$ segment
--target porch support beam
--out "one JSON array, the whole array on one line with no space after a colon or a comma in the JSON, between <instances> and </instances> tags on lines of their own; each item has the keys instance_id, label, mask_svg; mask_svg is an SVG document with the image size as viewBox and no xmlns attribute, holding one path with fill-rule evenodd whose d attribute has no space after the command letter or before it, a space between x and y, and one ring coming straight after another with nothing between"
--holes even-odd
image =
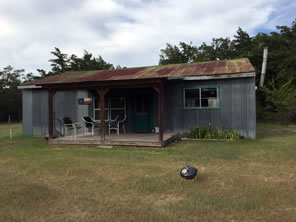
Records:
<instances>
[{"instance_id":1,"label":"porch support beam","mask_svg":"<svg viewBox=\"0 0 296 222\"><path fill-rule=\"evenodd\" d=\"M60 89L65 90L82 89L89 88L87 89L97 90L97 89L102 87L111 89L116 88L150 88L158 84L162 84L163 80L164 82L166 80L158 79L145 79L144 81L142 80L122 80L100 81L87 82L71 83L63 83L51 84L39 85L43 87L41 88L48 89Z\"/></svg>"},{"instance_id":2,"label":"porch support beam","mask_svg":"<svg viewBox=\"0 0 296 222\"><path fill-rule=\"evenodd\" d=\"M51 89L49 90L48 91L48 110L49 108L48 117L48 127L49 139L53 139L53 128L54 126L53 127L54 120L53 122L54 117L53 102L53 98L56 92L55 90Z\"/></svg>"},{"instance_id":3,"label":"porch support beam","mask_svg":"<svg viewBox=\"0 0 296 222\"><path fill-rule=\"evenodd\" d=\"M104 112L105 105L104 107L105 101L105 95L109 90L109 88L99 88L101 89L97 89L97 93L99 94L100 98L100 123L101 123L100 127L101 131L100 130L101 136L101 138L102 144L105 140L105 110Z\"/></svg>"},{"instance_id":4,"label":"porch support beam","mask_svg":"<svg viewBox=\"0 0 296 222\"><path fill-rule=\"evenodd\" d=\"M157 93L158 95L158 115L159 131L159 142L163 143L163 85L161 84L162 85L158 85L153 87Z\"/></svg>"}]
</instances>

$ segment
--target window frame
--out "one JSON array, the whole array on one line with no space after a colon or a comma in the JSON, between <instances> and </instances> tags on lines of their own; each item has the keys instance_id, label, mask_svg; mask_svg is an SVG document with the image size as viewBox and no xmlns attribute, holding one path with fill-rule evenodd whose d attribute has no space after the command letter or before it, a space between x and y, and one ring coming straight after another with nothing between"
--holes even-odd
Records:
<instances>
[{"instance_id":1,"label":"window frame","mask_svg":"<svg viewBox=\"0 0 296 222\"><path fill-rule=\"evenodd\" d=\"M112 111L121 110L124 112L124 116L125 115L127 114L126 103L126 97L124 96L116 96L112 97L107 97L106 100L107 100L105 106L104 110L107 111L107 116L105 116L105 121L110 121L111 115L111 113ZM124 101L124 107L120 108L112 108L111 105L111 99L113 98L122 98ZM95 119L95 112L98 111L100 112L100 108L95 108L95 100L98 98L93 98L93 117L95 120L99 120L100 119Z\"/></svg>"},{"instance_id":2,"label":"window frame","mask_svg":"<svg viewBox=\"0 0 296 222\"><path fill-rule=\"evenodd\" d=\"M218 85L194 85L192 86L187 86L182 88L182 106L183 110L195 110L212 109L221 109L220 104L220 86ZM217 90L217 106L215 107L202 107L201 104L201 100L200 103L200 107L186 107L185 104L185 90L188 89L200 89L200 96L201 94L201 89L203 89L204 88L216 88Z\"/></svg>"}]
</instances>

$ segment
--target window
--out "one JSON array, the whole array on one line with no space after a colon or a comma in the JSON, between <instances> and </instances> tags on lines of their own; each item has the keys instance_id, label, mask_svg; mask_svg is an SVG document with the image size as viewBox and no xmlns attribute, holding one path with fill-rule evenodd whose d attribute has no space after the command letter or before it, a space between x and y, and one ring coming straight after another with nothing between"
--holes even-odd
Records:
<instances>
[{"instance_id":1,"label":"window","mask_svg":"<svg viewBox=\"0 0 296 222\"><path fill-rule=\"evenodd\" d=\"M185 109L198 108L218 108L219 106L219 92L218 87L214 86L209 86L211 87L204 87L188 88L184 88L183 91L183 99L184 103L183 105Z\"/></svg>"},{"instance_id":2,"label":"window","mask_svg":"<svg viewBox=\"0 0 296 222\"><path fill-rule=\"evenodd\" d=\"M142 95L137 95L135 99L135 111L137 115L148 115L149 111L149 100L148 96Z\"/></svg>"},{"instance_id":3,"label":"window","mask_svg":"<svg viewBox=\"0 0 296 222\"><path fill-rule=\"evenodd\" d=\"M93 118L96 120L100 120L100 100L98 98L94 98L96 99L93 99L93 103L94 103L93 105L94 109ZM109 114L108 101L109 100L105 99L105 110L104 108L105 114L104 113L105 117L105 121L108 121L109 119Z\"/></svg>"},{"instance_id":4,"label":"window","mask_svg":"<svg viewBox=\"0 0 296 222\"><path fill-rule=\"evenodd\" d=\"M111 119L115 119L117 115L119 116L119 120L124 118L124 117L126 114L126 99L123 97L110 97L105 99L105 121L109 121ZM100 118L100 114L99 99L97 98L93 100L94 102L94 106L93 104L94 109L94 113L93 115L95 120L99 120Z\"/></svg>"},{"instance_id":5,"label":"window","mask_svg":"<svg viewBox=\"0 0 296 222\"><path fill-rule=\"evenodd\" d=\"M113 97L109 98L109 115L113 121L117 116L119 116L119 120L121 120L125 117L126 113L126 101L124 97Z\"/></svg>"}]
</instances>

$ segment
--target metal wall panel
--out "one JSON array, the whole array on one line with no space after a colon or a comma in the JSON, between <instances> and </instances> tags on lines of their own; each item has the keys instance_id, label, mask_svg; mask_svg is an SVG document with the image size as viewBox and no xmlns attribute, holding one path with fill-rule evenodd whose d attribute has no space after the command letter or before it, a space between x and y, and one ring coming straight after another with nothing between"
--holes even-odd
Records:
<instances>
[{"instance_id":1,"label":"metal wall panel","mask_svg":"<svg viewBox=\"0 0 296 222\"><path fill-rule=\"evenodd\" d=\"M44 136L48 136L48 104L48 91L46 90L41 90L41 105L40 109L41 115L41 135Z\"/></svg>"},{"instance_id":2,"label":"metal wall panel","mask_svg":"<svg viewBox=\"0 0 296 222\"><path fill-rule=\"evenodd\" d=\"M47 102L48 100L47 96L47 92L46 90L38 89L27 89L29 90L24 90L22 91L23 99L23 135L32 136L45 136L47 135L48 121L48 106Z\"/></svg>"},{"instance_id":3,"label":"metal wall panel","mask_svg":"<svg viewBox=\"0 0 296 222\"><path fill-rule=\"evenodd\" d=\"M249 94L247 95L248 109L248 118L247 125L248 133L248 137L252 138L256 138L256 99L255 82L255 78L251 78L249 79L248 90Z\"/></svg>"},{"instance_id":4,"label":"metal wall panel","mask_svg":"<svg viewBox=\"0 0 296 222\"><path fill-rule=\"evenodd\" d=\"M77 122L77 98L76 100L77 91L73 90L69 91L57 91L54 96L53 100L54 106L54 134L58 136L60 136L64 134L63 129L63 118L66 117L70 117L73 122ZM74 132L69 132L72 133Z\"/></svg>"},{"instance_id":5,"label":"metal wall panel","mask_svg":"<svg viewBox=\"0 0 296 222\"><path fill-rule=\"evenodd\" d=\"M232 126L231 128L236 130L240 132L238 133L242 133L243 129L242 123L246 117L246 116L243 117L241 112L242 108L243 91L241 91L241 89L242 85L240 80L239 79L235 79L231 81L232 83L230 87L232 87L232 108L231 112L228 113L231 114L229 117L232 118Z\"/></svg>"},{"instance_id":6,"label":"metal wall panel","mask_svg":"<svg viewBox=\"0 0 296 222\"><path fill-rule=\"evenodd\" d=\"M34 89L32 90L23 90L23 135L34 136L48 136L48 94L47 90L39 89ZM54 108L54 134L58 136L63 135L63 117L70 117L73 122L81 122L81 117L88 114L88 106L78 106L78 98L83 97L87 97L87 91L80 90L76 91L57 91L53 98Z\"/></svg>"},{"instance_id":7,"label":"metal wall panel","mask_svg":"<svg viewBox=\"0 0 296 222\"><path fill-rule=\"evenodd\" d=\"M209 126L207 125L215 126L221 129L233 129L237 131L242 135L251 138L256 138L256 124L255 101L255 82L253 77L245 78L229 79L215 80L185 81L168 83L165 87L164 110L164 131L173 133L185 131L196 126ZM198 86L206 86L209 85L215 85L219 87L220 99L220 105L219 109L183 109L182 99L183 95L182 89L187 87Z\"/></svg>"},{"instance_id":8,"label":"metal wall panel","mask_svg":"<svg viewBox=\"0 0 296 222\"><path fill-rule=\"evenodd\" d=\"M32 126L33 122L32 121L32 113L33 115L32 108L32 90L28 89L24 90L22 90L22 106L23 110L22 115L23 122L22 127L22 134L25 136L31 136L33 131Z\"/></svg>"},{"instance_id":9,"label":"metal wall panel","mask_svg":"<svg viewBox=\"0 0 296 222\"><path fill-rule=\"evenodd\" d=\"M222 129L231 129L232 127L232 115L231 117L233 103L232 102L233 93L232 92L231 82L221 80L221 81L217 83L220 87L220 105L221 109L217 111L219 111L220 125ZM221 94L222 92L222 96Z\"/></svg>"},{"instance_id":10,"label":"metal wall panel","mask_svg":"<svg viewBox=\"0 0 296 222\"><path fill-rule=\"evenodd\" d=\"M210 80L171 82L165 85L164 90L164 131L174 133L179 132L183 132L198 125L205 126L211 125L216 126L222 129L234 129L240 132L244 137L256 138L256 109L255 86L255 81L253 77L248 78ZM48 94L46 90L38 89L32 90L23 90L23 135L30 135L43 136L48 134ZM75 122L81 122L81 117L90 113L91 106L83 105L78 105L78 98L87 97L89 93L86 90L72 91L57 91L54 97L54 127L56 135L63 134L63 117L70 117ZM207 85L217 85L220 90L220 105L219 109L197 109L187 110L183 109L182 97L183 95L182 90L184 87L197 86L205 86ZM133 100L134 90L122 90L121 93L125 92L127 99L127 104L128 120L126 124L127 130L132 130L132 122ZM154 111L157 111L157 96L153 94ZM157 112L155 112L154 118L154 124L157 125L158 121Z\"/></svg>"},{"instance_id":11,"label":"metal wall panel","mask_svg":"<svg viewBox=\"0 0 296 222\"><path fill-rule=\"evenodd\" d=\"M32 105L32 111L33 115L32 120L32 132L33 136L38 136L42 135L41 116L41 90L33 90L32 93L33 102Z\"/></svg>"},{"instance_id":12,"label":"metal wall panel","mask_svg":"<svg viewBox=\"0 0 296 222\"><path fill-rule=\"evenodd\" d=\"M76 108L77 112L76 113L76 122L80 122L83 127L83 128L77 131L81 134L83 129L84 131L84 127L85 125L81 117L88 116L90 105L79 105L78 103L78 99L81 98L87 98L88 96L88 91L86 90L78 90L76 96Z\"/></svg>"}]
</instances>

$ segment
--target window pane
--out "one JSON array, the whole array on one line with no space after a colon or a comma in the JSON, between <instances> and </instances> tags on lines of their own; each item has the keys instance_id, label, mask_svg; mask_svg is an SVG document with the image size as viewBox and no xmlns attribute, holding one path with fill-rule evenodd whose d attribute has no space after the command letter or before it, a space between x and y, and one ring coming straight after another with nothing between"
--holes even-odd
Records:
<instances>
[{"instance_id":1,"label":"window pane","mask_svg":"<svg viewBox=\"0 0 296 222\"><path fill-rule=\"evenodd\" d=\"M142 96L136 96L136 113L139 115L147 115L149 111L149 98L148 96L144 96L140 95Z\"/></svg>"},{"instance_id":2,"label":"window pane","mask_svg":"<svg viewBox=\"0 0 296 222\"><path fill-rule=\"evenodd\" d=\"M201 88L201 106L204 107L216 107L218 106L217 93L217 88Z\"/></svg>"},{"instance_id":3,"label":"window pane","mask_svg":"<svg viewBox=\"0 0 296 222\"><path fill-rule=\"evenodd\" d=\"M198 88L196 89L185 89L185 107L200 107L200 89Z\"/></svg>"},{"instance_id":4,"label":"window pane","mask_svg":"<svg viewBox=\"0 0 296 222\"><path fill-rule=\"evenodd\" d=\"M100 107L100 105L99 100L100 102L99 98L95 98L94 101L95 109L99 109ZM105 101L105 109L108 109L108 100L106 97L104 103Z\"/></svg>"}]
</instances>

